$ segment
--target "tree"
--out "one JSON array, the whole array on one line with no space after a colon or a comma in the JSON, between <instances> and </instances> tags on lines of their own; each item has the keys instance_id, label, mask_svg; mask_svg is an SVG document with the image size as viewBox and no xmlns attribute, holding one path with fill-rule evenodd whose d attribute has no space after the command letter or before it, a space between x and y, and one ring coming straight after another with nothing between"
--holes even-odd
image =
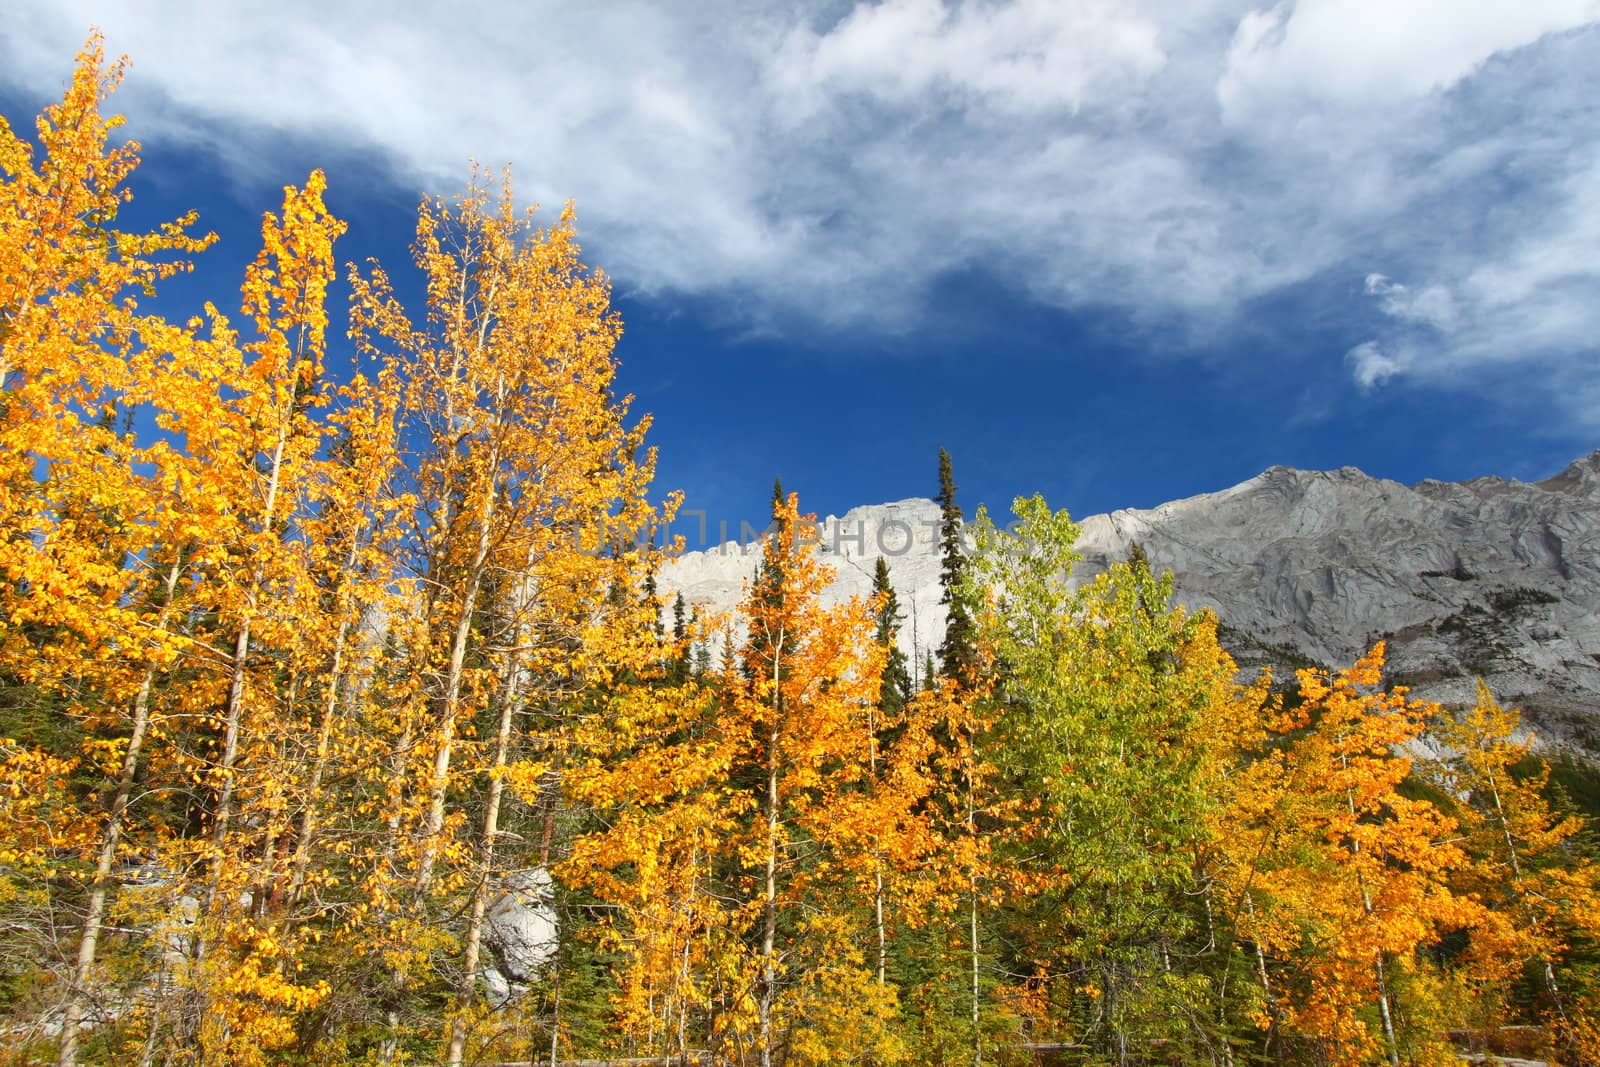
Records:
<instances>
[{"instance_id":1,"label":"tree","mask_svg":"<svg viewBox=\"0 0 1600 1067\"><path fill-rule=\"evenodd\" d=\"M1528 975L1536 992L1533 1019L1548 1020L1574 1063L1593 1058L1598 1049L1582 1047L1584 1035L1594 1033L1594 1020L1581 989L1570 989L1566 966L1577 951L1593 953L1600 942L1600 866L1582 845L1584 819L1555 810L1545 796L1549 781L1549 766L1530 756L1531 736L1518 739L1520 715L1500 705L1480 678L1474 706L1458 716L1444 716L1437 737L1455 754L1432 768L1433 777L1448 794L1461 800L1456 812L1469 862L1455 873L1453 888L1474 898L1488 909L1473 933L1467 968L1484 1004L1485 1019L1498 1023L1506 1017L1514 989Z\"/></svg>"},{"instance_id":2,"label":"tree","mask_svg":"<svg viewBox=\"0 0 1600 1067\"><path fill-rule=\"evenodd\" d=\"M508 178L494 199L476 178L464 197L423 203L414 254L428 285L427 325L413 325L380 270L354 283L357 334L390 347L425 449L415 472L414 571L426 576L428 635L416 650L418 674L438 681L415 696L428 701L434 716L423 749L431 756L420 792L411 892L419 903L459 887L467 870L472 888L448 1059L458 1063L464 1052L504 785L508 777L513 723L528 702L557 708L597 678L658 656L649 609L631 592L655 555L637 543L612 552L620 533L652 530L658 515L645 496L655 456L642 448L648 420L626 425L627 399L613 397L614 345L621 326L609 306L608 280L581 264L571 205L550 228L535 228L532 212L518 212ZM450 794L468 784L483 800L476 850L464 850L458 830L467 811L450 812ZM486 711L489 746L481 753L462 731ZM459 871L435 887L441 857ZM462 747L482 762L460 766ZM401 734L400 751L413 745L409 733Z\"/></svg>"},{"instance_id":3,"label":"tree","mask_svg":"<svg viewBox=\"0 0 1600 1067\"><path fill-rule=\"evenodd\" d=\"M745 1047L760 1062L823 1062L846 1044L887 1060L898 1054L888 1024L895 996L883 973L883 944L896 871L924 861L931 844L916 809L927 788L928 731L894 719L901 739L891 746L882 737L891 722L879 707L885 650L873 638L878 623L871 604L859 600L828 608L819 599L832 574L817 561L815 540L792 495L775 499L774 521L736 623L748 636L716 680L673 687L647 678L612 694L585 739L591 751L573 786L604 815L599 829L578 839L567 873L621 909L610 943L626 954L621 981L625 1021L631 1031L681 1053L695 1019L712 1047Z\"/></svg>"},{"instance_id":4,"label":"tree","mask_svg":"<svg viewBox=\"0 0 1600 1067\"><path fill-rule=\"evenodd\" d=\"M207 839L195 857L206 874L196 894L201 903L192 949L196 995L180 1018L181 1033L193 1033L203 1056L245 1062L294 1038L288 1019L326 995L326 986L300 986L279 970L278 957L288 946L265 933L268 898L277 887L277 869L301 780L288 769L283 740L296 723L310 659L320 666L322 648L308 649L327 614L317 589L313 548L297 521L322 496L329 465L323 450L329 430L320 413L333 397L322 380L326 355L326 291L334 275L333 243L346 228L324 207L324 176L313 171L304 188L286 187L281 214L263 216L261 252L246 270L241 309L253 322L256 337L241 344L219 384L226 399L209 431L216 453L212 473L231 521L212 576L218 628L230 633L232 650L204 750L196 750L209 799ZM240 804L250 807L255 826L237 826ZM247 913L233 903L252 893Z\"/></svg>"},{"instance_id":5,"label":"tree","mask_svg":"<svg viewBox=\"0 0 1600 1067\"><path fill-rule=\"evenodd\" d=\"M876 562L872 592L876 621L875 641L885 649L885 668L879 706L887 716L899 716L914 691L904 652L900 650L897 640L898 629L903 617L891 582L887 560L880 556Z\"/></svg>"},{"instance_id":6,"label":"tree","mask_svg":"<svg viewBox=\"0 0 1600 1067\"><path fill-rule=\"evenodd\" d=\"M82 753L52 752L21 737L14 764L88 769L110 781L98 797L57 793L55 848L82 845L94 860L84 875L84 910L78 932L61 1033L60 1063L76 1062L80 1025L94 996L104 920L113 898L113 877L153 738L151 694L156 675L180 656L183 644L171 628L190 537L205 527L209 500L175 500L174 487L193 483L191 466L162 441L142 442L131 432L131 413L138 404L157 404L160 415L181 418L210 352L193 331L137 311L135 298L190 267L185 257L203 251L216 238L191 235L192 213L143 234L116 226L140 147L108 143L122 119L102 116L100 107L122 78L124 64L106 65L98 34L86 43L62 101L45 109L37 124L39 153L0 121L0 453L0 671L72 724L47 732Z\"/></svg>"},{"instance_id":7,"label":"tree","mask_svg":"<svg viewBox=\"0 0 1600 1067\"><path fill-rule=\"evenodd\" d=\"M809 985L788 961L798 946L779 944L780 932L794 921L803 888L817 874L809 853L828 842L836 828L831 817L840 799L869 773L873 738L860 724L880 695L884 651L870 639L874 621L867 605L856 602L837 612L822 608L819 597L831 575L815 560L815 541L803 534L795 496L779 499L775 490L773 530L765 541L762 561L745 605L750 637L741 657L748 684L731 692L731 715L752 725L752 756L760 772L759 819L749 855L757 861L753 907L756 913L756 1038L761 1067L771 1067L786 1020ZM820 933L829 926L810 919L798 928Z\"/></svg>"},{"instance_id":8,"label":"tree","mask_svg":"<svg viewBox=\"0 0 1600 1067\"><path fill-rule=\"evenodd\" d=\"M1211 703L1230 694L1233 666L1216 646L1213 621L1169 607L1172 578L1156 578L1139 562L1117 564L1079 591L1070 582L1078 526L1036 497L1016 501L1016 532L999 532L981 509L973 527L976 550L968 561L964 587L981 646L998 666L995 758L1005 787L1019 802L1019 823L1009 836L1020 891L1015 922L1027 932L1021 960L1067 978L1074 1039L1090 1041L1119 1062L1127 1061L1134 1039L1181 1040L1190 1025L1176 1005L1189 995L1170 960L1190 931L1188 912L1179 903L1194 881L1190 847L1207 801L1196 731Z\"/></svg>"},{"instance_id":9,"label":"tree","mask_svg":"<svg viewBox=\"0 0 1600 1067\"><path fill-rule=\"evenodd\" d=\"M726 1031L740 1032L748 1025L748 1005L728 1002L726 983L745 973L745 955L737 937L744 920L740 905L728 892L719 861L725 841L736 839L755 804L753 795L729 795L728 776L749 740L746 731L721 727L720 700L711 689L691 684L664 686L637 681L603 695L598 710L573 736L581 756L568 770L568 786L576 803L590 806L600 817L593 828L574 839L570 857L556 869L563 879L590 892L612 909L602 928L600 945L617 955L615 1008L620 1030L650 1051L666 1051L686 1059L698 1038L715 1043Z\"/></svg>"},{"instance_id":10,"label":"tree","mask_svg":"<svg viewBox=\"0 0 1600 1067\"><path fill-rule=\"evenodd\" d=\"M975 658L973 648L973 624L968 607L957 594L964 564L962 540L963 514L955 496L957 487L954 483L950 455L941 447L939 455L939 491L936 500L940 508L941 602L947 609L946 635L939 649L939 664L942 673L969 688L975 684Z\"/></svg>"},{"instance_id":11,"label":"tree","mask_svg":"<svg viewBox=\"0 0 1600 1067\"><path fill-rule=\"evenodd\" d=\"M1404 690L1380 688L1384 649L1381 643L1348 670L1329 676L1308 669L1298 672L1300 702L1277 726L1278 736L1235 797L1236 814L1229 832L1238 861L1230 867L1228 892L1240 903L1235 920L1241 937L1259 948L1272 1018L1285 1032L1311 1036L1333 1063L1359 1063L1377 1053L1397 1065L1438 1040L1426 1025L1405 1028L1400 986L1422 982L1420 951L1438 943L1447 932L1475 924L1479 909L1448 891L1451 874L1464 861L1451 819L1430 802L1408 796L1401 789L1412 767L1403 747L1418 737L1435 707L1408 699Z\"/></svg>"},{"instance_id":12,"label":"tree","mask_svg":"<svg viewBox=\"0 0 1600 1067\"><path fill-rule=\"evenodd\" d=\"M544 230L475 183L463 199L423 204L415 253L427 281L428 317L414 322L379 269L351 276L357 373L324 376L333 243L344 226L327 211L319 172L263 219L261 252L246 270L239 327L215 310L177 326L137 306L208 244L188 216L144 234L117 228L139 146L109 144L119 121L99 112L121 75L91 38L64 99L40 116L37 149L0 122L0 763L8 770L0 844L7 1025L57 1026L60 1063L73 1064L90 1048L119 1059L258 1063L283 1054L325 1059L390 1057L444 1027L448 1058L462 1060L471 1030L486 903L506 864L547 858L574 716L592 692L663 658L646 587L657 553L641 541L662 514L645 498L655 459L614 391L616 323L605 278L579 263L571 208ZM387 1015L387 1040L365 1047L375 1008ZM409 1036L405 1011L421 1007L431 1016ZM518 831L542 813L541 832Z\"/></svg>"},{"instance_id":13,"label":"tree","mask_svg":"<svg viewBox=\"0 0 1600 1067\"><path fill-rule=\"evenodd\" d=\"M676 595L673 606L673 626L672 630L673 652L669 668L669 681L675 684L683 684L691 675L693 649L691 640L685 599L681 592Z\"/></svg>"}]
</instances>

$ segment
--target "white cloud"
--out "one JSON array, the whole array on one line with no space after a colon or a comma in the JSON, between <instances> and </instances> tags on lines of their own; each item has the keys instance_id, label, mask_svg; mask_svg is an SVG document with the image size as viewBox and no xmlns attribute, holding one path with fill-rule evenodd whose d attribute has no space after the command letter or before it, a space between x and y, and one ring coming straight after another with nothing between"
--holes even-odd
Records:
<instances>
[{"instance_id":1,"label":"white cloud","mask_svg":"<svg viewBox=\"0 0 1600 1067\"><path fill-rule=\"evenodd\" d=\"M1405 368L1404 358L1385 352L1376 341L1368 341L1354 347L1345 354L1356 381L1364 391L1371 391L1402 372Z\"/></svg>"},{"instance_id":2,"label":"white cloud","mask_svg":"<svg viewBox=\"0 0 1600 1067\"><path fill-rule=\"evenodd\" d=\"M1457 325L1460 317L1456 299L1451 290L1443 285L1435 284L1418 291L1391 280L1379 273L1370 273L1365 280L1365 290L1368 295L1378 298L1379 307L1387 315L1402 321L1426 325L1440 331L1449 331Z\"/></svg>"},{"instance_id":3,"label":"white cloud","mask_svg":"<svg viewBox=\"0 0 1600 1067\"><path fill-rule=\"evenodd\" d=\"M1085 0L1071 5L1045 0L1017 0L1012 4L947 7L941 0L886 0L878 4L857 6L833 27L820 33L802 25L791 32L773 72L777 89L814 105L829 93L864 93L896 105L921 106L929 95L970 96L1005 112L1035 113L1078 109L1094 94L1103 94L1158 72L1166 61L1156 22L1109 0Z\"/></svg>"},{"instance_id":4,"label":"white cloud","mask_svg":"<svg viewBox=\"0 0 1600 1067\"><path fill-rule=\"evenodd\" d=\"M468 159L515 162L523 193L549 204L576 197L589 252L624 288L643 295L705 297L745 320L899 331L915 324L940 277L976 267L1048 304L1121 308L1134 319L1227 332L1253 301L1311 283L1346 295L1324 318L1372 330L1347 356L1350 373L1366 389L1398 377L1449 381L1521 360L1566 383L1566 396L1593 395L1600 313L1591 266L1600 255L1600 26L1600 0L1301 0L1265 7L1257 0L705 0L697 4L568 5L482 0L445 19L434 5L400 2L221 4L201 0L14 0L0 28L0 79L42 95L60 88L72 53L92 22L136 64L120 101L153 154L163 138L206 139L264 183L296 180L273 170L259 133L277 131L378 150L404 182L445 190L459 185Z\"/></svg>"},{"instance_id":5,"label":"white cloud","mask_svg":"<svg viewBox=\"0 0 1600 1067\"><path fill-rule=\"evenodd\" d=\"M1600 2L1593 0L1346 0L1302 0L1252 12L1239 21L1216 92L1227 119L1247 123L1284 110L1286 102L1327 103L1342 107L1381 108L1455 85L1496 54L1523 47L1548 34L1580 26L1600 17Z\"/></svg>"},{"instance_id":6,"label":"white cloud","mask_svg":"<svg viewBox=\"0 0 1600 1067\"><path fill-rule=\"evenodd\" d=\"M1349 358L1357 379L1365 388L1401 374L1424 380L1469 384L1474 375L1502 375L1515 366L1527 369L1517 383L1525 398L1547 401L1569 421L1587 429L1600 429L1600 411L1590 402L1600 389L1595 357L1600 343L1600 147L1592 146L1586 156L1568 160L1571 172L1555 185L1559 191L1552 208L1539 215L1528 209L1511 212L1516 230L1488 249L1469 242L1442 249L1416 267L1430 281L1420 286L1406 285L1375 273L1368 276L1365 288L1380 313L1376 338L1353 349Z\"/></svg>"}]
</instances>

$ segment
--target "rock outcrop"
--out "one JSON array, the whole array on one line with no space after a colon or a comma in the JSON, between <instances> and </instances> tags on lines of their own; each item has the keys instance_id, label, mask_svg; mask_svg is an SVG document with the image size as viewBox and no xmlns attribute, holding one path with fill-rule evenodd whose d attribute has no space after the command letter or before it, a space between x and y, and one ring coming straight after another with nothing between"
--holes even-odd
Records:
<instances>
[{"instance_id":1,"label":"rock outcrop","mask_svg":"<svg viewBox=\"0 0 1600 1067\"><path fill-rule=\"evenodd\" d=\"M559 926L553 898L553 886L549 872L540 867L508 874L501 882L500 892L488 909L484 940L491 962L482 972L491 1004L497 1007L521 994L542 969L554 960L559 945Z\"/></svg>"}]
</instances>

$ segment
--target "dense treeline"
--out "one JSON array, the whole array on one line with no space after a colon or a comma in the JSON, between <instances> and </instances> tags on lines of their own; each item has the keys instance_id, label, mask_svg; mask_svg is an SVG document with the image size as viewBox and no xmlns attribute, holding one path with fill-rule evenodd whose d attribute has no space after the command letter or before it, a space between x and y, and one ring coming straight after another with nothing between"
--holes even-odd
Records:
<instances>
[{"instance_id":1,"label":"dense treeline","mask_svg":"<svg viewBox=\"0 0 1600 1067\"><path fill-rule=\"evenodd\" d=\"M948 455L939 464L949 636L919 691L899 650L892 573L880 562L874 598L826 607L828 574L794 496L775 490L771 531L737 616L706 620L656 595L657 539L676 503L648 497L654 457L613 386L618 332L604 277L580 263L571 210L546 227L516 210L508 182L421 205L414 249L426 307L407 309L381 267L350 268L349 346L330 346L327 301L342 224L325 209L321 174L287 191L243 280L237 323L215 307L178 324L139 305L211 243L190 216L146 234L116 228L137 146L114 147L100 106L121 75L92 41L63 100L42 115L35 146L0 124L0 861L0 1057L21 1063L260 1064L548 1062L609 1054L746 1065L1024 1063L1450 1063L1458 1049L1509 1038L1565 1064L1600 1063L1600 874L1592 842L1488 691L1459 717L1382 686L1382 646L1346 671L1240 685L1210 617L1171 608L1172 584L1135 555L1078 589L1069 584L1077 527L1038 499L1018 501L1015 523L963 522ZM494 955L494 910L529 885L549 893L560 936L521 969ZM1427 729L1449 757L1414 760Z\"/></svg>"}]
</instances>

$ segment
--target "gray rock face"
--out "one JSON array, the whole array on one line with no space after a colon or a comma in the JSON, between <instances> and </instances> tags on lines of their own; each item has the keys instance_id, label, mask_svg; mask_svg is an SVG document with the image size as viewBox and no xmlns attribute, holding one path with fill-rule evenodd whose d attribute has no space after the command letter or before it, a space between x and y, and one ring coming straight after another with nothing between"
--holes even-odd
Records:
<instances>
[{"instance_id":1,"label":"gray rock face","mask_svg":"<svg viewBox=\"0 0 1600 1067\"><path fill-rule=\"evenodd\" d=\"M1173 570L1183 602L1215 609L1226 628L1226 641L1244 665L1302 659L1326 667L1348 664L1379 638L1389 641L1390 680L1412 686L1417 695L1449 704L1470 703L1478 675L1485 678L1501 699L1521 706L1544 740L1600 752L1600 452L1577 461L1556 477L1532 484L1486 478L1460 483L1425 481L1412 487L1368 477L1352 468L1318 474L1277 467L1231 489L1141 511L1120 511L1086 520L1080 544L1087 570L1101 569L1137 539L1156 566Z\"/></svg>"},{"instance_id":2,"label":"gray rock face","mask_svg":"<svg viewBox=\"0 0 1600 1067\"><path fill-rule=\"evenodd\" d=\"M1600 451L1535 484L1486 477L1458 484L1428 480L1411 487L1367 476L1354 468L1318 473L1275 467L1233 488L1143 510L1123 510L1082 520L1080 580L1088 580L1139 541L1154 567L1175 573L1180 603L1218 612L1225 642L1244 666L1348 665L1378 639L1389 641L1390 679L1447 704L1470 703L1477 676L1483 676L1502 700L1520 706L1542 741L1600 754ZM944 637L938 578L937 507L929 500L857 508L819 524L823 559L839 568L830 598L867 593L876 556L885 555L907 616L900 641L915 664ZM759 555L757 547L731 544L681 557L662 570L661 587L711 611L732 611ZM903 525L913 532L908 544L898 540Z\"/></svg>"}]
</instances>

